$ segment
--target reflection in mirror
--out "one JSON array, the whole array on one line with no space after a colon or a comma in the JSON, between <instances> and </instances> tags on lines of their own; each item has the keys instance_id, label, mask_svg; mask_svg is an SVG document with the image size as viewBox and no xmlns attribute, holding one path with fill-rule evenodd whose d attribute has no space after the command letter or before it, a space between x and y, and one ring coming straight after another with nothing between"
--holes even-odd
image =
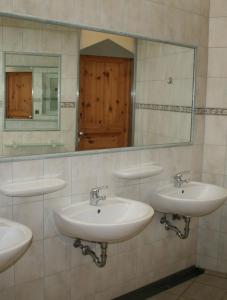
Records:
<instances>
[{"instance_id":1,"label":"reflection in mirror","mask_svg":"<svg viewBox=\"0 0 227 300\"><path fill-rule=\"evenodd\" d=\"M178 143L189 142L191 138L192 118L193 95L194 75L194 49L190 48L162 43L154 42L147 40L138 40L137 47L137 61L136 84L136 99L134 137L134 146Z\"/></svg>"},{"instance_id":2,"label":"reflection in mirror","mask_svg":"<svg viewBox=\"0 0 227 300\"><path fill-rule=\"evenodd\" d=\"M40 55L35 54L13 53L5 53L5 86L6 94L5 129L10 130L39 130L39 124L46 124L45 130L52 129L58 129L58 109L60 101L59 97L60 75L60 56ZM30 122L25 122L26 120Z\"/></svg>"},{"instance_id":3,"label":"reflection in mirror","mask_svg":"<svg viewBox=\"0 0 227 300\"><path fill-rule=\"evenodd\" d=\"M135 39L127 37L103 33L82 30L81 34L80 65L80 90L78 118L78 150L84 150L110 148L128 147L131 143L131 108L132 104L131 93L133 82L133 71L135 47Z\"/></svg>"},{"instance_id":4,"label":"reflection in mirror","mask_svg":"<svg viewBox=\"0 0 227 300\"><path fill-rule=\"evenodd\" d=\"M160 145L187 143L191 141L192 116L193 108L194 62L195 48L180 46L133 37L86 30L78 28L1 17L0 29L3 33L0 61L3 66L1 75L0 94L0 156L11 156L41 154L126 147Z\"/></svg>"}]
</instances>

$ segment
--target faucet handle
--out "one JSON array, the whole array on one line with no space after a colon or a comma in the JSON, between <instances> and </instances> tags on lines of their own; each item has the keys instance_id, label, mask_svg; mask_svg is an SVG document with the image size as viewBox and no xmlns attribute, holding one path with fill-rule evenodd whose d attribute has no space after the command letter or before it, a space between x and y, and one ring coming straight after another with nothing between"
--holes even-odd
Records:
<instances>
[{"instance_id":1,"label":"faucet handle","mask_svg":"<svg viewBox=\"0 0 227 300\"><path fill-rule=\"evenodd\" d=\"M105 186L100 186L96 188L99 190L108 189L108 185L103 185Z\"/></svg>"},{"instance_id":2,"label":"faucet handle","mask_svg":"<svg viewBox=\"0 0 227 300\"><path fill-rule=\"evenodd\" d=\"M183 175L191 173L191 171L189 170L182 170L184 171L180 171L176 173L174 177L179 177Z\"/></svg>"},{"instance_id":3,"label":"faucet handle","mask_svg":"<svg viewBox=\"0 0 227 300\"><path fill-rule=\"evenodd\" d=\"M100 190L106 189L109 187L106 185L104 186L98 186L92 189L91 192L92 193L97 193L98 194Z\"/></svg>"},{"instance_id":4,"label":"faucet handle","mask_svg":"<svg viewBox=\"0 0 227 300\"><path fill-rule=\"evenodd\" d=\"M174 180L182 180L183 175L191 173L191 171L189 170L185 170L181 171L177 173L173 176Z\"/></svg>"}]
</instances>

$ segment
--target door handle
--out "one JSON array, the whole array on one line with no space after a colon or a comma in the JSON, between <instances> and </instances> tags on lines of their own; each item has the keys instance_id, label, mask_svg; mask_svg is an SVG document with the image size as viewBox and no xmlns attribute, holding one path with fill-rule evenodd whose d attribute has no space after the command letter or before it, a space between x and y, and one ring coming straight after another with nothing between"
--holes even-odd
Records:
<instances>
[{"instance_id":1,"label":"door handle","mask_svg":"<svg viewBox=\"0 0 227 300\"><path fill-rule=\"evenodd\" d=\"M79 134L79 136L83 136L84 134L84 132L80 131Z\"/></svg>"}]
</instances>

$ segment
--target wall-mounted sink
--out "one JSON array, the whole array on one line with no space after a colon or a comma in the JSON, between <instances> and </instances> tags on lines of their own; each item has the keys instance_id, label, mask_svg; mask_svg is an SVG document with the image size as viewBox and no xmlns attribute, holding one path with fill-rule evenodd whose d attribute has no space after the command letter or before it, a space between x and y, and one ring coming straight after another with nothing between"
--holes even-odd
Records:
<instances>
[{"instance_id":1,"label":"wall-mounted sink","mask_svg":"<svg viewBox=\"0 0 227 300\"><path fill-rule=\"evenodd\" d=\"M8 220L9 219L0 218L0 272L1 272L12 265L14 263L23 255L29 246L31 242L32 238L32 234L31 230L27 227L21 224Z\"/></svg>"},{"instance_id":2,"label":"wall-mounted sink","mask_svg":"<svg viewBox=\"0 0 227 300\"><path fill-rule=\"evenodd\" d=\"M144 203L118 197L110 197L103 201L100 201L97 206L90 205L89 201L81 202L55 211L54 214L56 225L61 233L71 237L89 241L100 242L114 242L127 239L133 236L143 229L151 220L154 213L153 208Z\"/></svg>"},{"instance_id":3,"label":"wall-mounted sink","mask_svg":"<svg viewBox=\"0 0 227 300\"><path fill-rule=\"evenodd\" d=\"M227 190L221 187L214 185L205 183L197 182L188 182L190 183L185 183L180 187L176 187L172 184L168 184L152 192L150 199L150 203L154 209L160 212L167 213L176 214L193 217L194 216L201 216L209 214L214 211L218 208L224 203L227 198Z\"/></svg>"}]
</instances>

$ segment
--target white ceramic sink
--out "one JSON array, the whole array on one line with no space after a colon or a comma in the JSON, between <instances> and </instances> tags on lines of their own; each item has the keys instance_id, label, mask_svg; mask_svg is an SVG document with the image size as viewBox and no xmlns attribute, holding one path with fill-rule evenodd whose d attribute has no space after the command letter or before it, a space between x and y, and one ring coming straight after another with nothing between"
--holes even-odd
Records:
<instances>
[{"instance_id":1,"label":"white ceramic sink","mask_svg":"<svg viewBox=\"0 0 227 300\"><path fill-rule=\"evenodd\" d=\"M55 221L58 228L61 233L73 238L78 238L84 240L96 242L114 242L127 239L135 235L140 231L151 221L154 211L150 206L144 203L118 197L110 197L103 201L100 201L96 207L89 204L89 201L81 202L55 211L54 214Z\"/></svg>"},{"instance_id":2,"label":"white ceramic sink","mask_svg":"<svg viewBox=\"0 0 227 300\"><path fill-rule=\"evenodd\" d=\"M1 272L10 266L18 260L25 252L29 246L31 242L32 238L32 234L31 230L27 227L21 224L8 220L9 219L0 218L0 272Z\"/></svg>"},{"instance_id":3,"label":"white ceramic sink","mask_svg":"<svg viewBox=\"0 0 227 300\"><path fill-rule=\"evenodd\" d=\"M224 203L227 198L227 190L221 187L214 185L198 182L190 182L188 183L184 183L180 188L176 187L172 184L168 184L162 187L151 193L150 203L154 209L160 212L176 214L187 216L201 216L209 214L214 211L218 208Z\"/></svg>"}]
</instances>

